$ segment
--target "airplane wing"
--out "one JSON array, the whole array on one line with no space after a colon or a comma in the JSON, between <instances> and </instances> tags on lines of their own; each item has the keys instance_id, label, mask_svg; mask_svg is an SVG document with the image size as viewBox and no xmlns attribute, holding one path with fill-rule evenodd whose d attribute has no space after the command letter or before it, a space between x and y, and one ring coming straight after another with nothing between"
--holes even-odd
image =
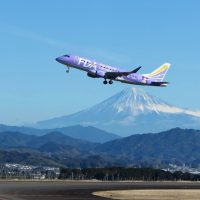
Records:
<instances>
[{"instance_id":1,"label":"airplane wing","mask_svg":"<svg viewBox=\"0 0 200 200\"><path fill-rule=\"evenodd\" d=\"M141 67L141 66L129 72L106 72L104 77L108 79L116 79L118 77L124 76L128 76L129 74L136 73Z\"/></svg>"}]
</instances>

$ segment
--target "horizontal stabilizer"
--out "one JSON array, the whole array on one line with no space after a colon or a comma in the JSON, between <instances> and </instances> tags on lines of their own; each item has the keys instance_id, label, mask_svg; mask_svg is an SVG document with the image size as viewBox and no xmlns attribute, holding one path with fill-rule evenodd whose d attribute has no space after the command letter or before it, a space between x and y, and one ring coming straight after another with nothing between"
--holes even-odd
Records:
<instances>
[{"instance_id":1,"label":"horizontal stabilizer","mask_svg":"<svg viewBox=\"0 0 200 200\"><path fill-rule=\"evenodd\" d=\"M163 86L164 87L168 85L170 83L168 82L151 82L151 85L156 86Z\"/></svg>"}]
</instances>

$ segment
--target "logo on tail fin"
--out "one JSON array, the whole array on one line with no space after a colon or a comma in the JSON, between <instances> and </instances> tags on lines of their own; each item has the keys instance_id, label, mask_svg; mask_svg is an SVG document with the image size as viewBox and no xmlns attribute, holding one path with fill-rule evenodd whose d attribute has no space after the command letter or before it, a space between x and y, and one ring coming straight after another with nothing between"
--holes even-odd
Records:
<instances>
[{"instance_id":1,"label":"logo on tail fin","mask_svg":"<svg viewBox=\"0 0 200 200\"><path fill-rule=\"evenodd\" d=\"M162 66L155 70L151 73L146 75L147 77L152 79L156 82L160 82L163 81L164 78L171 64L167 63L163 64Z\"/></svg>"}]
</instances>

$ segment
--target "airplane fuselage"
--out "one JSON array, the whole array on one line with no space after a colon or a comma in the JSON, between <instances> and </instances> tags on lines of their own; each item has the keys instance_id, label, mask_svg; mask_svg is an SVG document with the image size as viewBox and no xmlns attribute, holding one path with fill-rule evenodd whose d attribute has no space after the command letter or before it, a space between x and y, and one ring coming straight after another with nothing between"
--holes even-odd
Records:
<instances>
[{"instance_id":1,"label":"airplane fuselage","mask_svg":"<svg viewBox=\"0 0 200 200\"><path fill-rule=\"evenodd\" d=\"M70 55L66 55L56 58L57 59L55 60L69 67L75 68L86 72L89 77L96 78L104 78L104 84L107 84L107 80L105 79L109 79L109 83L112 84L113 80L131 84L142 85L164 86L166 86L166 82L163 82L163 84L157 84L159 85L151 84L156 82L152 79L143 75L136 73L131 73L125 76L121 75L120 73L126 73L126 72L116 67L114 67L97 62L89 60L89 59L78 56ZM113 77L110 75L114 74L118 74L118 72L121 76Z\"/></svg>"}]
</instances>

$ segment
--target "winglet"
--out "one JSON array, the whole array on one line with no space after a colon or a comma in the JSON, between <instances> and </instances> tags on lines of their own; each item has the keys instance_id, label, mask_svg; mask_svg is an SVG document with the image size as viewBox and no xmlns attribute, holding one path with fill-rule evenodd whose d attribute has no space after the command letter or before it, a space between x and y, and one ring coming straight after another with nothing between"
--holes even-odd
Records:
<instances>
[{"instance_id":1,"label":"winglet","mask_svg":"<svg viewBox=\"0 0 200 200\"><path fill-rule=\"evenodd\" d=\"M130 72L133 73L138 73L136 72L140 70L139 69L142 67L141 66L137 68Z\"/></svg>"}]
</instances>

